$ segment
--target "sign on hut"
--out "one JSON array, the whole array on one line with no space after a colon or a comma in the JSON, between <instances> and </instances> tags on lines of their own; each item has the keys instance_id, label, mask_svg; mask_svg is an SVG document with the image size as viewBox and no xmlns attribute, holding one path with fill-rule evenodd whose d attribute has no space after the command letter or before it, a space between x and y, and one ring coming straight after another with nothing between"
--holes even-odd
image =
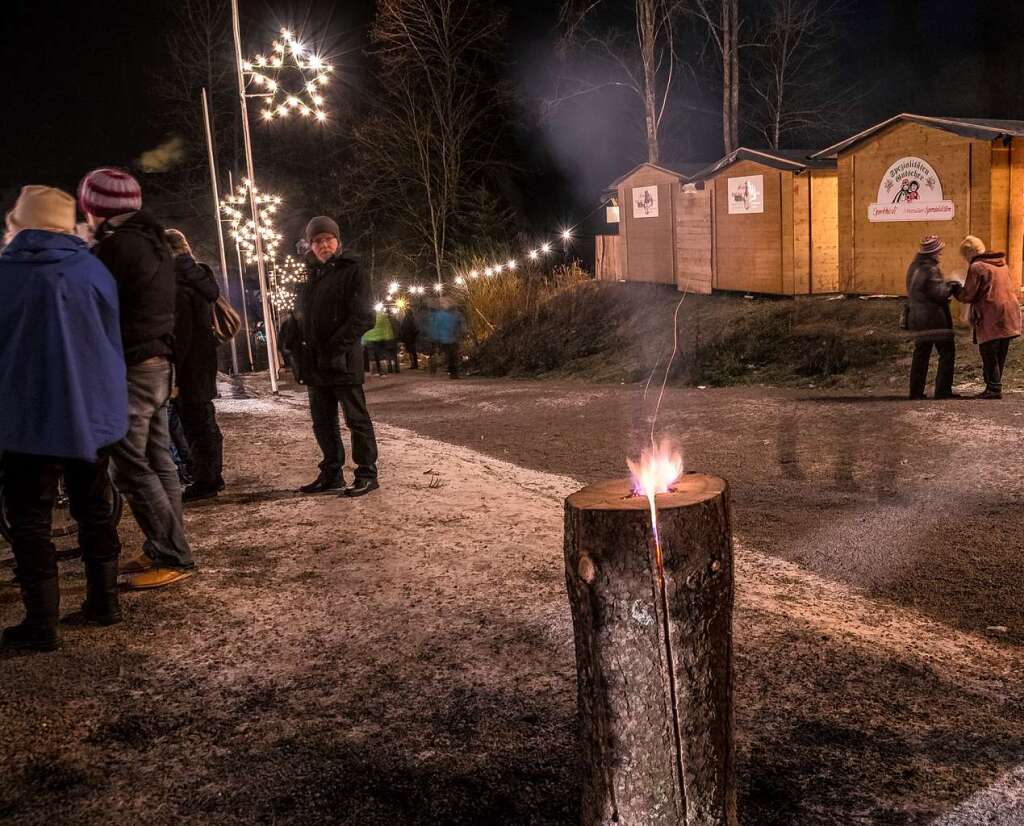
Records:
<instances>
[{"instance_id":1,"label":"sign on hut","mask_svg":"<svg viewBox=\"0 0 1024 826\"><path fill-rule=\"evenodd\" d=\"M1007 251L1011 271L1020 284L1024 254L1024 122L927 117L902 113L812 156L817 159L835 159L838 164L839 198L839 290L850 294L905 294L905 271L922 237L934 233L954 249L967 234L979 236L991 250ZM954 257L944 263L949 275L963 270L965 265Z\"/></svg>"},{"instance_id":2,"label":"sign on hut","mask_svg":"<svg viewBox=\"0 0 1024 826\"><path fill-rule=\"evenodd\" d=\"M709 283L714 289L784 295L802 295L838 291L838 255L837 180L834 162L827 160L811 161L807 152L740 149L694 176L692 182L684 185L679 213L683 215L679 239L682 281L689 284Z\"/></svg>"}]
</instances>

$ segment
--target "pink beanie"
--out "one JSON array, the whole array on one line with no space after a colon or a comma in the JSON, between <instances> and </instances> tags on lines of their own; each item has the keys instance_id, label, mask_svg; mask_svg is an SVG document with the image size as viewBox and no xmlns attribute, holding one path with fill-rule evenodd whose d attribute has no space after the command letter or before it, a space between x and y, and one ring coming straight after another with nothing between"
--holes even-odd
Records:
<instances>
[{"instance_id":1,"label":"pink beanie","mask_svg":"<svg viewBox=\"0 0 1024 826\"><path fill-rule=\"evenodd\" d=\"M83 212L97 216L107 218L139 210L142 206L142 192L138 181L127 172L116 168L99 168L88 173L82 180L78 189L78 202Z\"/></svg>"}]
</instances>

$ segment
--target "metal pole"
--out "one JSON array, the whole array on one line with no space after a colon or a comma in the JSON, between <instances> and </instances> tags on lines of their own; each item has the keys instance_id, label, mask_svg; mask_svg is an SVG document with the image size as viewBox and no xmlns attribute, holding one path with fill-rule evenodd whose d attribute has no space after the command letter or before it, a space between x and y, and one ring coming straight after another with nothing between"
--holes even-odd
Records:
<instances>
[{"instance_id":1,"label":"metal pole","mask_svg":"<svg viewBox=\"0 0 1024 826\"><path fill-rule=\"evenodd\" d=\"M235 244L238 267L238 271L242 302L241 301L243 322L246 333L245 338L250 370L254 370L254 360L251 341L252 339L247 310L247 302L244 278L244 266L241 255L240 246L236 237ZM228 172L230 192L234 193L233 177L231 171Z\"/></svg>"},{"instance_id":2,"label":"metal pole","mask_svg":"<svg viewBox=\"0 0 1024 826\"><path fill-rule=\"evenodd\" d=\"M220 206L213 145L213 140L208 107L207 90L202 88L202 104L210 170L211 185L215 215L220 261L225 293L229 298L228 274L220 211ZM232 337L230 343L233 372L236 376L239 372L238 357L235 337Z\"/></svg>"},{"instance_id":3,"label":"metal pole","mask_svg":"<svg viewBox=\"0 0 1024 826\"><path fill-rule=\"evenodd\" d=\"M256 183L247 110L247 104L240 38L240 26L237 0L231 0L232 22L235 50L244 144L248 177L250 182L248 189L251 209L256 230L254 234L256 258L266 336L266 345L271 389L274 394L278 394L278 383L276 355L276 336L270 310L262 242L260 231L261 226L256 198Z\"/></svg>"}]
</instances>

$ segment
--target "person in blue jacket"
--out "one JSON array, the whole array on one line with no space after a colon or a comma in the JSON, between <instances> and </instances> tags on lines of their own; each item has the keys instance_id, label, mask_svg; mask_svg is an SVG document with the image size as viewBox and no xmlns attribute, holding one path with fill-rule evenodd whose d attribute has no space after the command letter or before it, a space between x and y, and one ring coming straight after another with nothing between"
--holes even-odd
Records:
<instances>
[{"instance_id":1,"label":"person in blue jacket","mask_svg":"<svg viewBox=\"0 0 1024 826\"><path fill-rule=\"evenodd\" d=\"M27 185L6 219L8 243L0 257L0 411L0 453L12 543L26 616L20 624L4 629L0 640L5 648L51 650L58 647L59 592L56 553L51 538L52 511L62 473L72 515L77 522L87 577L86 597L77 621L108 626L121 620L117 586L117 568L120 545L111 510L107 451L128 432L128 404L126 370L122 349L117 288L108 269L90 253L85 243L75 235L75 199L58 189Z\"/></svg>"}]
</instances>

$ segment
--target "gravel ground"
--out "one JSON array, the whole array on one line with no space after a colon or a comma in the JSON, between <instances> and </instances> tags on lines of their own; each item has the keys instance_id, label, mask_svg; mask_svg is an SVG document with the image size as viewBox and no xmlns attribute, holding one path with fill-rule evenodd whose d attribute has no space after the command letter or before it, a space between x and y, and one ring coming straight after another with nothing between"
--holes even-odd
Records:
<instances>
[{"instance_id":1,"label":"gravel ground","mask_svg":"<svg viewBox=\"0 0 1024 826\"><path fill-rule=\"evenodd\" d=\"M626 455L644 442L650 408L636 387L446 379L407 374L369 381L370 408L380 423L383 490L360 501L298 497L291 491L310 476L316 457L301 396L287 389L277 401L258 394L260 383L218 405L227 446L227 496L188 508L188 525L203 572L181 586L125 597L129 622L106 630L68 629L61 653L0 660L0 820L14 823L127 823L572 824L577 808L574 738L575 674L561 559L561 499L579 484L624 473ZM1024 680L1020 594L1022 401L923 403L747 388L740 390L669 390L658 429L679 439L689 468L719 473L732 483L737 566L736 707L742 824L914 824L945 826L1024 824ZM82 598L80 565L64 564L65 609ZM18 618L17 593L0 588L0 623ZM126 518L124 540L134 549L138 533Z\"/></svg>"}]
</instances>

